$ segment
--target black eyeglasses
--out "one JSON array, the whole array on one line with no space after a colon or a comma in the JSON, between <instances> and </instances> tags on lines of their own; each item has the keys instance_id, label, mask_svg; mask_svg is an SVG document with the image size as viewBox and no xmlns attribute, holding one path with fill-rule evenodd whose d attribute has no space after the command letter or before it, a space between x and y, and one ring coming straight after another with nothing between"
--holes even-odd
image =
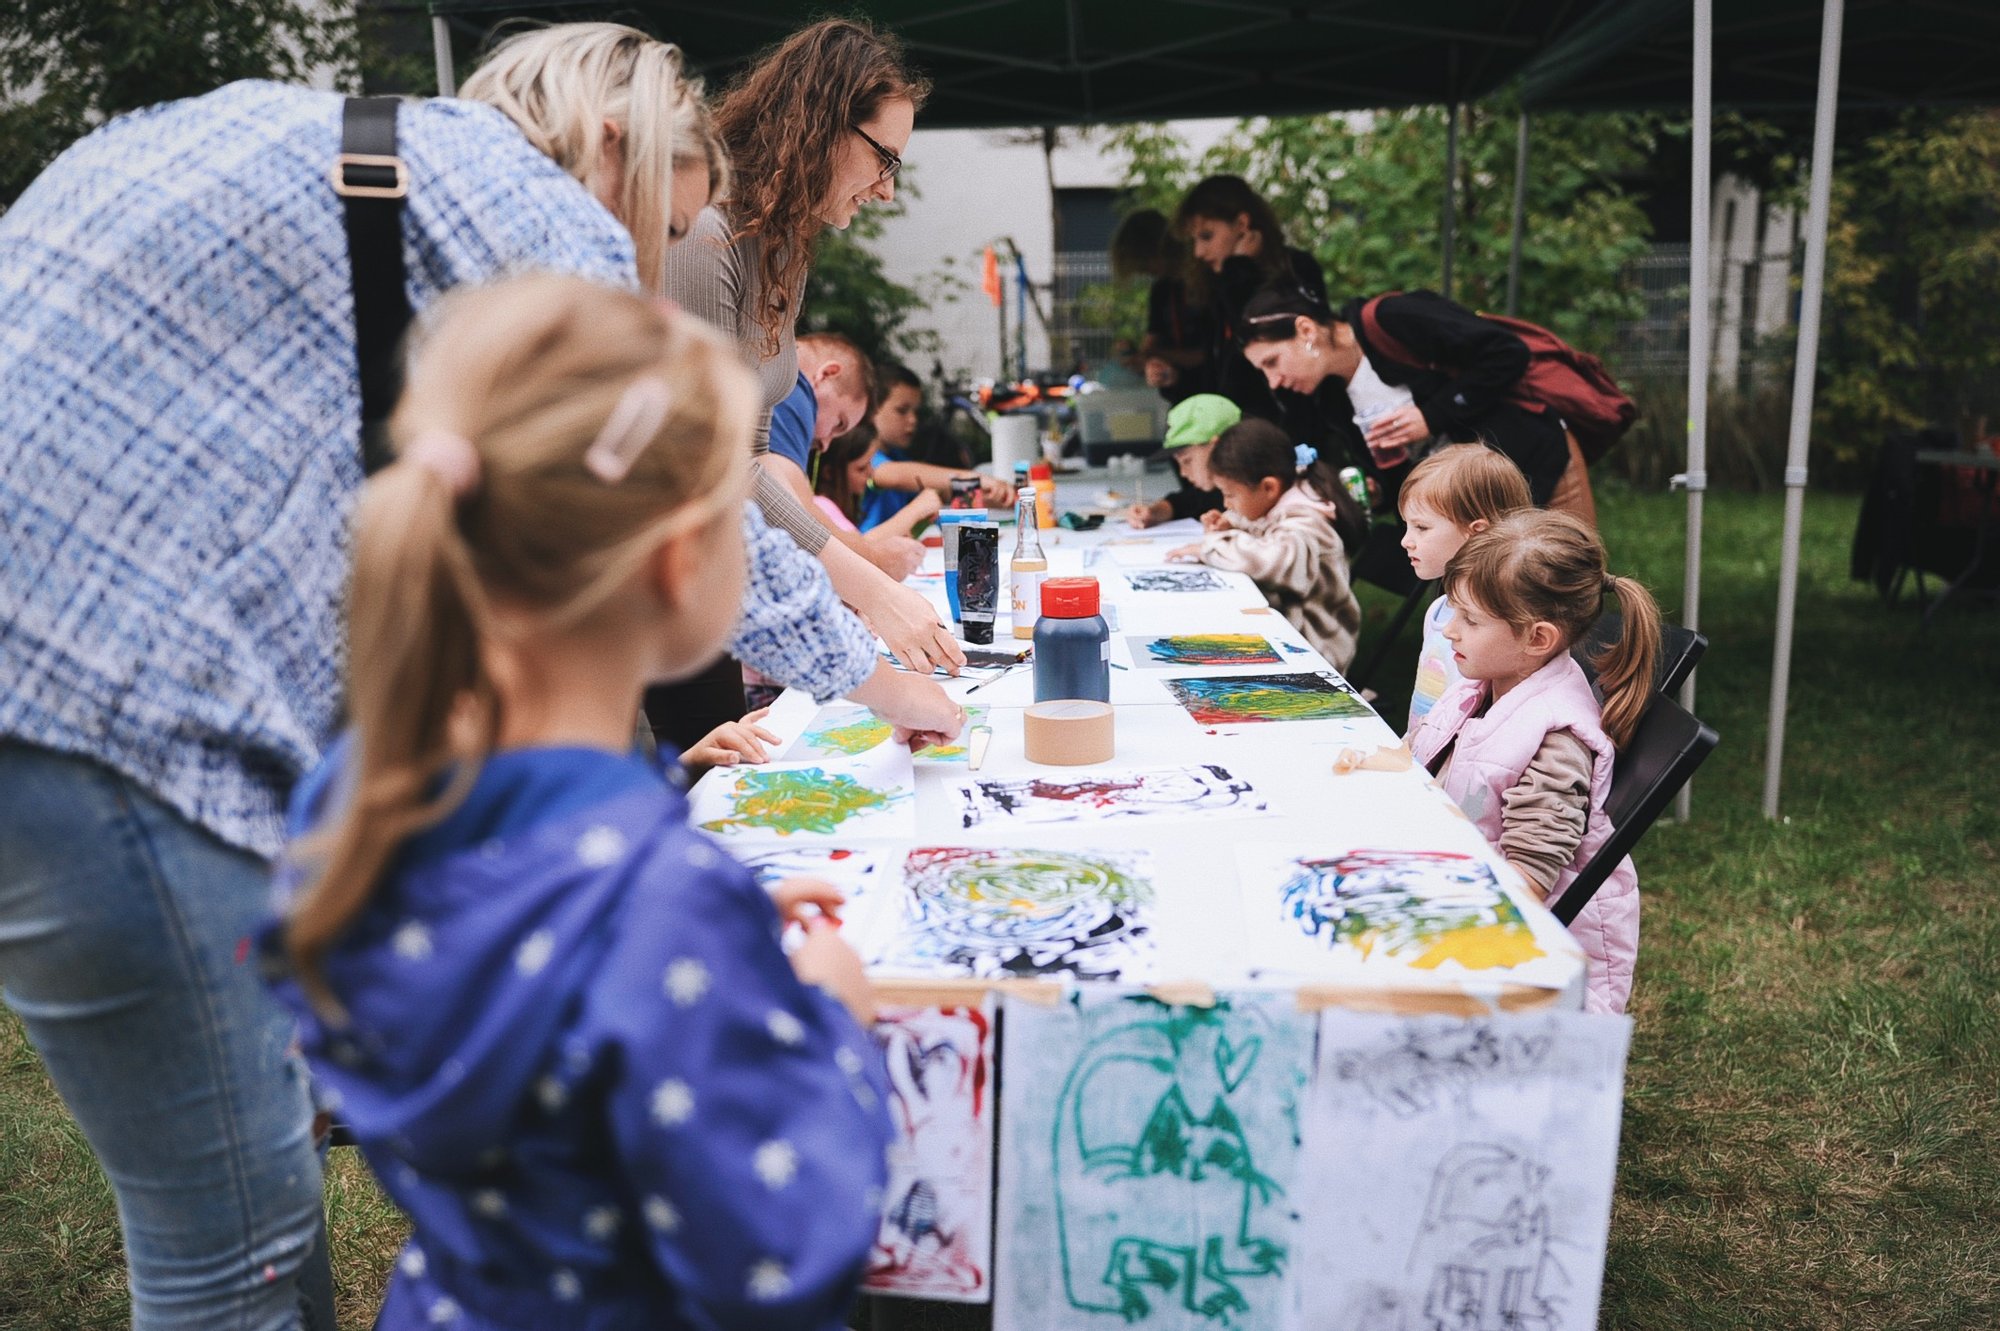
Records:
<instances>
[{"instance_id":1,"label":"black eyeglasses","mask_svg":"<svg viewBox=\"0 0 2000 1331\"><path fill-rule=\"evenodd\" d=\"M856 125L852 129L875 151L882 163L882 169L877 178L877 183L891 179L897 175L903 164L902 158Z\"/></svg>"}]
</instances>

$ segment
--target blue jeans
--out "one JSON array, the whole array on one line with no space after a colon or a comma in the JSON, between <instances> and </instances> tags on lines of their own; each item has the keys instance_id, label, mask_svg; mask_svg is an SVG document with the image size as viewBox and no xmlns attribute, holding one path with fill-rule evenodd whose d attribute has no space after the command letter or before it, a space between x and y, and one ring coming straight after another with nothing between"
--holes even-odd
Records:
<instances>
[{"instance_id":1,"label":"blue jeans","mask_svg":"<svg viewBox=\"0 0 2000 1331\"><path fill-rule=\"evenodd\" d=\"M292 1046L291 1022L264 992L254 963L238 950L269 907L268 864L212 837L104 766L32 746L0 740L0 984L108 1176L115 1193L129 1268L134 1331L199 1328L203 1331L332 1331L334 1322L319 1161L312 1136L307 1073Z\"/></svg>"}]
</instances>

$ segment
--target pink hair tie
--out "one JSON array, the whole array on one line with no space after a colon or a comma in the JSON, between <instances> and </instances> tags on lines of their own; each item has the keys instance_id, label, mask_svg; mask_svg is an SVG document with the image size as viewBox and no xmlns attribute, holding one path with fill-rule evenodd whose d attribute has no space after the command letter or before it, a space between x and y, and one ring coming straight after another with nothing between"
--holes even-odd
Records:
<instances>
[{"instance_id":1,"label":"pink hair tie","mask_svg":"<svg viewBox=\"0 0 2000 1331\"><path fill-rule=\"evenodd\" d=\"M635 378L626 388L582 459L586 468L607 485L621 482L658 433L670 410L673 395L666 381L658 375L648 374Z\"/></svg>"},{"instance_id":2,"label":"pink hair tie","mask_svg":"<svg viewBox=\"0 0 2000 1331\"><path fill-rule=\"evenodd\" d=\"M400 455L400 459L431 472L443 481L455 499L462 500L478 489L482 467L481 460L475 446L463 436L445 430L427 430L418 435Z\"/></svg>"}]
</instances>

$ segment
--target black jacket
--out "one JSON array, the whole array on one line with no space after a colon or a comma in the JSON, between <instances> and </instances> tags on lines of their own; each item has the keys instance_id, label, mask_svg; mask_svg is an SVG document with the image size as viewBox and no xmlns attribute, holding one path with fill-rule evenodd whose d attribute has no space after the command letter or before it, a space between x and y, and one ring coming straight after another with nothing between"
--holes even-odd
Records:
<instances>
[{"instance_id":1,"label":"black jacket","mask_svg":"<svg viewBox=\"0 0 2000 1331\"><path fill-rule=\"evenodd\" d=\"M1561 423L1547 411L1508 401L1508 395L1529 366L1528 346L1516 334L1433 292L1419 291L1383 296L1375 312L1378 323L1413 359L1398 359L1370 339L1361 319L1362 298L1348 302L1338 317L1351 328L1367 360L1385 383L1408 388L1433 433L1462 443L1484 438L1509 455L1526 475L1537 503L1547 502L1570 459ZM1323 414L1340 429L1329 429L1368 472L1380 475L1351 421L1343 383L1330 379L1316 395Z\"/></svg>"}]
</instances>

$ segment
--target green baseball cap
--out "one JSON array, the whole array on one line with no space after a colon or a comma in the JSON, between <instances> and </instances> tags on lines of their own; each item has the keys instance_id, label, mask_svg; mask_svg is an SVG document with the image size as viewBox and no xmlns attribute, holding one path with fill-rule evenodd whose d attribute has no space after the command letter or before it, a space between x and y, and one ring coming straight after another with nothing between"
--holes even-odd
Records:
<instances>
[{"instance_id":1,"label":"green baseball cap","mask_svg":"<svg viewBox=\"0 0 2000 1331\"><path fill-rule=\"evenodd\" d=\"M1243 417L1240 408L1228 398L1215 394L1195 394L1172 406L1168 414L1168 427L1163 443L1168 450L1209 443L1224 431L1239 423Z\"/></svg>"}]
</instances>

